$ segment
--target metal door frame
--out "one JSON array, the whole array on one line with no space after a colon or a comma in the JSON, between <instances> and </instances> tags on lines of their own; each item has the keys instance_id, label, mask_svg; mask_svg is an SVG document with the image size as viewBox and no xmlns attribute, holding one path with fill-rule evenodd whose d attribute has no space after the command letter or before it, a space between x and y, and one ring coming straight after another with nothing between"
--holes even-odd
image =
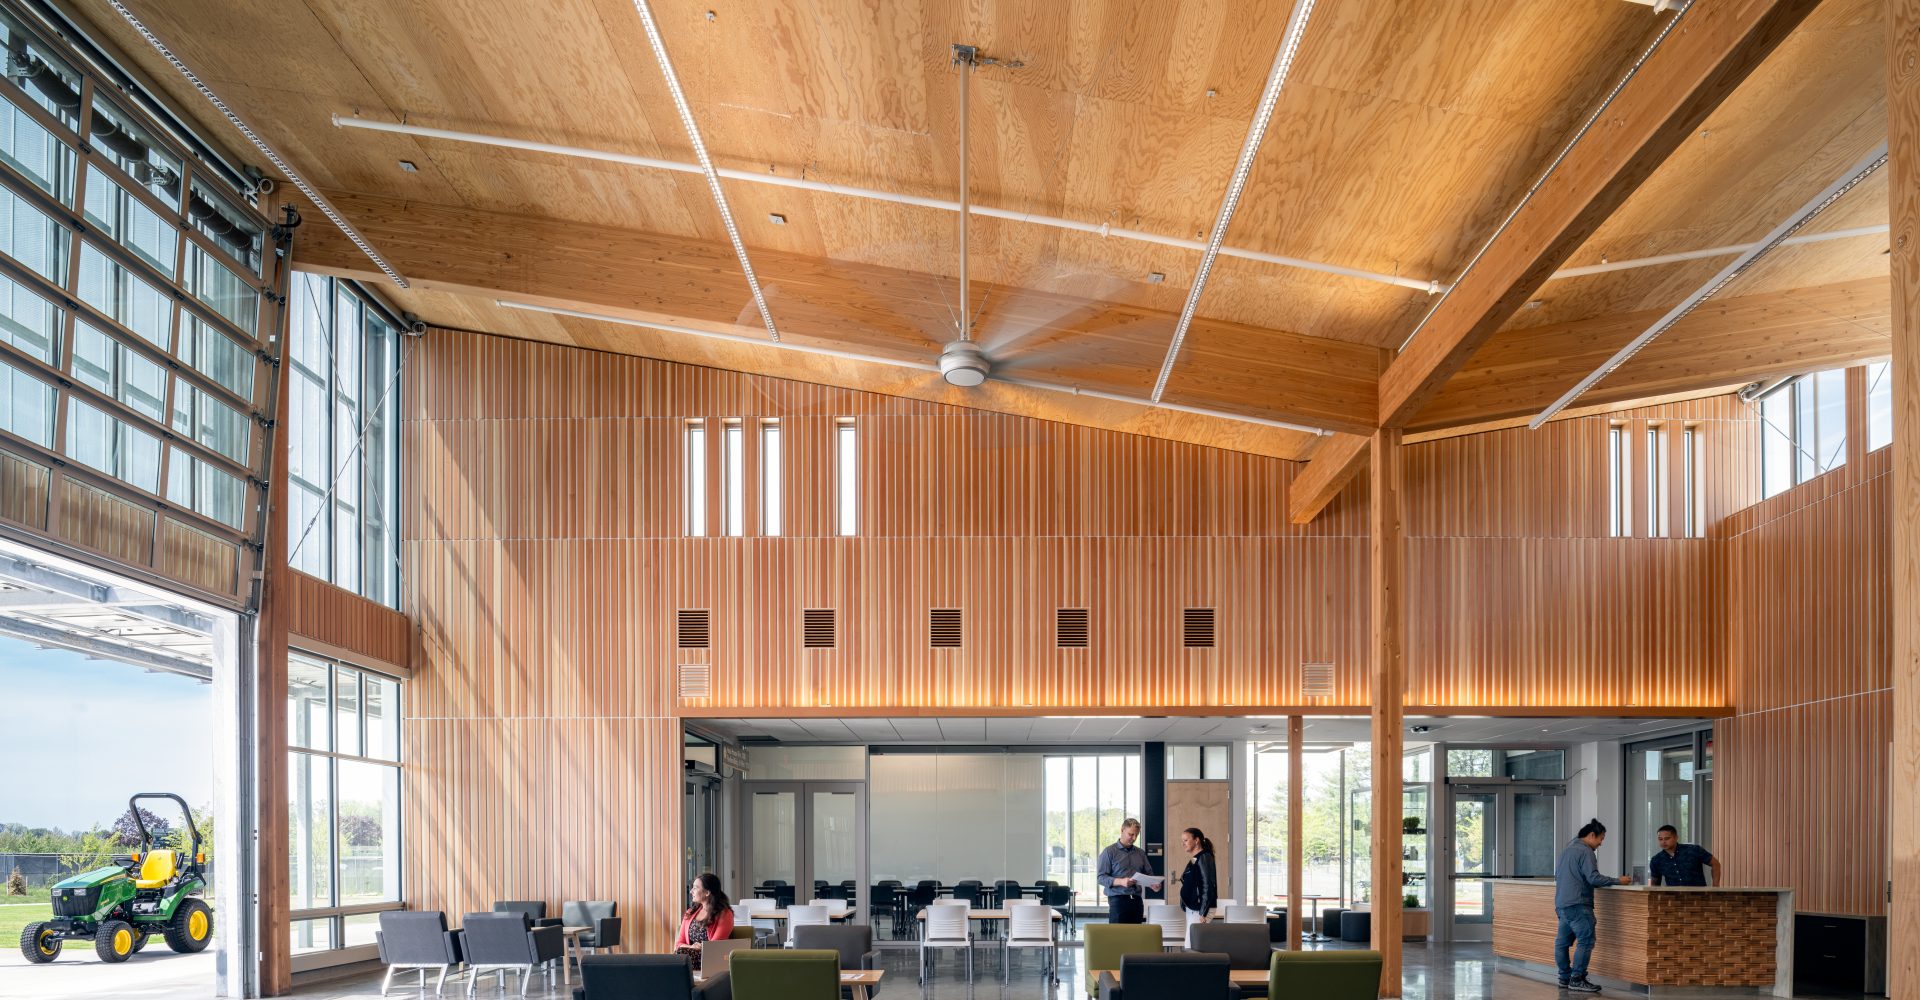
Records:
<instances>
[{"instance_id":1,"label":"metal door frame","mask_svg":"<svg viewBox=\"0 0 1920 1000\"><path fill-rule=\"evenodd\" d=\"M1432 887L1431 906L1434 916L1434 941L1480 940L1457 935L1455 918L1456 882L1461 880L1457 871L1455 833L1456 796L1465 794L1494 795L1492 825L1495 853L1488 863L1489 875L1468 876L1468 880L1510 877L1514 869L1515 799L1520 794L1546 794L1554 799L1554 829L1561 829L1568 781L1477 777L1449 777L1442 780L1442 821L1434 824L1434 848L1440 856L1438 865L1429 864L1430 870L1439 869L1428 877Z\"/></svg>"},{"instance_id":2,"label":"metal door frame","mask_svg":"<svg viewBox=\"0 0 1920 1000\"><path fill-rule=\"evenodd\" d=\"M742 837L740 848L742 880L738 895L745 898L761 880L751 866L754 840L752 796L756 794L791 792L795 800L794 835L796 904L810 897L814 874L812 870L812 795L818 793L854 795L855 839L855 921L862 924L869 923L869 873L867 783L859 780L748 780L742 782L743 794L740 822ZM809 892L803 895L797 889L807 887Z\"/></svg>"}]
</instances>

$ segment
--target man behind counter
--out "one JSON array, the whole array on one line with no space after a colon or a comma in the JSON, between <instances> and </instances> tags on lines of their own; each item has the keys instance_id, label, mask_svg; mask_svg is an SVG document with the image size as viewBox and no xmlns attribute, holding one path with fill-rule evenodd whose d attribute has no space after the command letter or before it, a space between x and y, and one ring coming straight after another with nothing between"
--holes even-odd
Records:
<instances>
[{"instance_id":1,"label":"man behind counter","mask_svg":"<svg viewBox=\"0 0 1920 1000\"><path fill-rule=\"evenodd\" d=\"M1712 872L1712 886L1719 886L1721 882L1721 865L1718 859L1699 845L1679 843L1675 826L1663 825L1657 830L1657 838L1660 849L1650 860L1648 872L1650 885L1703 887L1708 885L1705 869L1710 867Z\"/></svg>"}]
</instances>

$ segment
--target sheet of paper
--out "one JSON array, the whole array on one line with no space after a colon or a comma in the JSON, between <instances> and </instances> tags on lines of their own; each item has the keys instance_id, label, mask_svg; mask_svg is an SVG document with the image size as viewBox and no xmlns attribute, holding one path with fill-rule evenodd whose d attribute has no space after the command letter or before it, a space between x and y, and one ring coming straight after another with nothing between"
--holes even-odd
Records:
<instances>
[{"instance_id":1,"label":"sheet of paper","mask_svg":"<svg viewBox=\"0 0 1920 1000\"><path fill-rule=\"evenodd\" d=\"M1133 876L1134 880L1139 884L1147 888L1159 888L1166 879L1162 876L1140 873Z\"/></svg>"}]
</instances>

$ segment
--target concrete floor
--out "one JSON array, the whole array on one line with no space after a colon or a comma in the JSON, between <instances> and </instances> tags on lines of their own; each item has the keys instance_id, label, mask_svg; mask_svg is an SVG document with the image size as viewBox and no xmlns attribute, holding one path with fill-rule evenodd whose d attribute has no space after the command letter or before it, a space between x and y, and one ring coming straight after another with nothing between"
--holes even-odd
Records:
<instances>
[{"instance_id":1,"label":"concrete floor","mask_svg":"<svg viewBox=\"0 0 1920 1000\"><path fill-rule=\"evenodd\" d=\"M30 966L16 954L10 961L0 956L0 998L44 1000L201 1000L211 997L212 955L175 956L163 951L159 956L139 956L125 965L107 966L89 956L67 956L47 966ZM1000 949L982 944L975 952L973 985L966 984L963 960L952 952L940 955L933 982L923 991L916 981L917 952L893 948L880 953L887 975L879 995L910 1000L1080 1000L1081 952L1078 948L1061 949L1061 984L1050 989L1041 976L1038 954L1016 955L1011 985L1003 986ZM1497 969L1487 943L1446 945L1408 944L1405 954L1404 997L1411 1000L1565 1000L1553 984ZM369 970L322 982L297 983L294 995L311 1000L371 1000L378 997L383 970ZM571 1000L557 975L534 977L527 995L538 1000ZM431 982L424 992L414 985L414 974L398 976L393 998L432 997ZM494 998L518 996L518 982L505 989L491 976L480 985L475 997ZM448 981L445 997L465 997L468 982L462 977ZM1609 989L1601 997L1629 997L1626 991Z\"/></svg>"}]
</instances>

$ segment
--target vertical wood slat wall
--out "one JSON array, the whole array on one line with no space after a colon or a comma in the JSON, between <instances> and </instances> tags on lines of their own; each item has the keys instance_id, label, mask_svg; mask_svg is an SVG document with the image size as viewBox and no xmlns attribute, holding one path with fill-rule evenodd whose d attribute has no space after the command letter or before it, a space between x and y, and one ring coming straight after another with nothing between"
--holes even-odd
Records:
<instances>
[{"instance_id":1,"label":"vertical wood slat wall","mask_svg":"<svg viewBox=\"0 0 1920 1000\"><path fill-rule=\"evenodd\" d=\"M730 709L1012 709L1115 705L1368 704L1365 490L1349 490L1310 526L1288 523L1286 494L1296 463L884 396L528 342L432 331L413 353L405 394L404 576L419 631L406 723L409 900L456 915L504 898L616 898L633 918L639 948L664 945L677 907L679 714ZM1410 702L1437 705L1723 705L1727 690L1711 588L1715 540L1605 538L1603 419L1581 417L1537 434L1511 430L1408 448ZM685 421L708 421L709 527L719 531L720 421L731 417L747 428L747 538L683 538ZM831 426L844 415L860 423L860 535L833 535ZM758 538L758 421L782 420L785 537ZM1724 427L1723 448L1745 427L1741 413L1711 399L1616 418L1697 420ZM713 649L678 651L670 626L676 608L713 610ZM801 650L799 612L810 606L839 610L838 648ZM1183 650L1178 619L1188 605L1218 609L1219 647ZM1053 609L1091 608L1092 648L1054 649ZM932 606L965 609L963 649L930 649L925 616ZM1720 513L1742 504L1725 463L1702 462L1710 506ZM674 664L711 663L711 698L678 700ZM1335 663L1333 697L1301 696L1302 663ZM1594 614L1659 621L1624 629L1585 625ZM1621 586L1652 589L1637 603L1613 596Z\"/></svg>"},{"instance_id":2,"label":"vertical wood slat wall","mask_svg":"<svg viewBox=\"0 0 1920 1000\"><path fill-rule=\"evenodd\" d=\"M1729 520L1727 589L1729 670L1737 714L1716 726L1715 846L1734 884L1795 886L1800 911L1884 915L1889 756L1892 736L1890 563L1891 500L1890 449L1884 448L1741 512Z\"/></svg>"}]
</instances>

